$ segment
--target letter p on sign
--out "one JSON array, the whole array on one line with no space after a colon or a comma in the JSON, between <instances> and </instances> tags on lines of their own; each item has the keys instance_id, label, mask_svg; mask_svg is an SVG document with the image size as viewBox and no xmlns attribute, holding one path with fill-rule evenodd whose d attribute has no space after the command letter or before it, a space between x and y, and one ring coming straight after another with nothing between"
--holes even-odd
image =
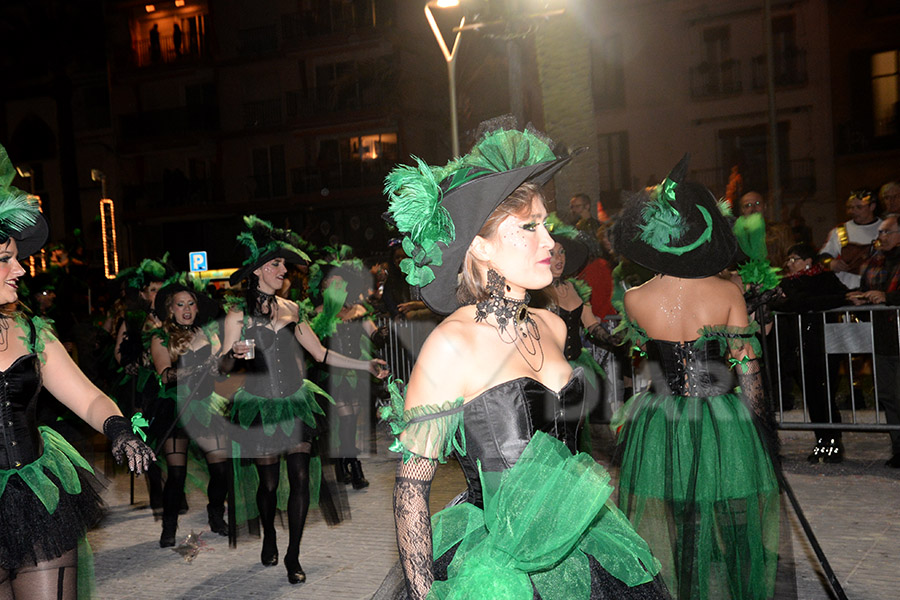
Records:
<instances>
[{"instance_id":1,"label":"letter p on sign","mask_svg":"<svg viewBox=\"0 0 900 600\"><path fill-rule=\"evenodd\" d=\"M207 261L207 252L205 251L189 252L190 271L193 272L204 271L208 270Z\"/></svg>"}]
</instances>

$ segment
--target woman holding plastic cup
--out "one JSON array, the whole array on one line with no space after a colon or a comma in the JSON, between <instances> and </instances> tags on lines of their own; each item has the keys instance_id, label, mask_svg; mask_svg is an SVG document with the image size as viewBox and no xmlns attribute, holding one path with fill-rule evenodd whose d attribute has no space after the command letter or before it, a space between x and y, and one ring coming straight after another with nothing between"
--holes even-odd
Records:
<instances>
[{"instance_id":1,"label":"woman holding plastic cup","mask_svg":"<svg viewBox=\"0 0 900 600\"><path fill-rule=\"evenodd\" d=\"M244 217L247 229L236 238L245 246L248 255L242 266L230 278L231 285L246 279L245 296L227 314L224 325L223 348L228 348L222 368L228 368L229 359L245 360L247 371L245 381L234 397L232 419L247 431L240 443L242 456L253 458L259 474L259 486L256 497L263 533L261 561L267 567L278 563L278 553L274 523L281 456L285 458L290 488L288 503L289 540L284 562L290 583L305 582L305 575L299 563L299 545L309 506L309 467L313 441L317 434L315 416L325 414L319 404L323 399L331 400L321 389L305 379L304 351L315 361L337 367L368 371L381 379L388 374L384 361L352 359L329 351L300 316L300 309L296 303L274 295L282 286L286 271L286 263L305 263L309 258L298 247L303 241L289 230L276 229L269 223L253 216Z\"/></svg>"}]
</instances>

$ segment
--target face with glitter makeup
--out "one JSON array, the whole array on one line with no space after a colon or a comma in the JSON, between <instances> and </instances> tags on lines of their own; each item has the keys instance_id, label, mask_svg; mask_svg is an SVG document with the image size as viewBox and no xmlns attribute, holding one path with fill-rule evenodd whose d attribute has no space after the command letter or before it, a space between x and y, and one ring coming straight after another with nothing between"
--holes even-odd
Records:
<instances>
[{"instance_id":1,"label":"face with glitter makeup","mask_svg":"<svg viewBox=\"0 0 900 600\"><path fill-rule=\"evenodd\" d=\"M0 284L0 306L17 301L18 278L24 275L25 271L19 262L17 256L17 247L16 242L13 238L9 238L5 244L0 244Z\"/></svg>"},{"instance_id":2,"label":"face with glitter makeup","mask_svg":"<svg viewBox=\"0 0 900 600\"><path fill-rule=\"evenodd\" d=\"M170 308L171 313L175 321L178 325L187 326L193 324L197 314L196 299L192 294L186 291L181 291L176 293L172 296Z\"/></svg>"},{"instance_id":3,"label":"face with glitter makeup","mask_svg":"<svg viewBox=\"0 0 900 600\"><path fill-rule=\"evenodd\" d=\"M554 247L550 252L551 256L551 264L550 262L551 273L554 279L560 278L565 268L566 260L565 248L560 243L556 243Z\"/></svg>"},{"instance_id":4,"label":"face with glitter makeup","mask_svg":"<svg viewBox=\"0 0 900 600\"><path fill-rule=\"evenodd\" d=\"M548 213L539 197L532 198L531 208L526 214L509 216L498 225L495 235L485 241L489 265L501 274L510 288L509 297L523 297L526 290L542 289L552 282L550 250L554 247L554 242L543 224Z\"/></svg>"},{"instance_id":5,"label":"face with glitter makeup","mask_svg":"<svg viewBox=\"0 0 900 600\"><path fill-rule=\"evenodd\" d=\"M272 294L281 289L287 270L284 259L279 257L267 262L262 266L252 271L259 279L259 291L268 294Z\"/></svg>"}]
</instances>

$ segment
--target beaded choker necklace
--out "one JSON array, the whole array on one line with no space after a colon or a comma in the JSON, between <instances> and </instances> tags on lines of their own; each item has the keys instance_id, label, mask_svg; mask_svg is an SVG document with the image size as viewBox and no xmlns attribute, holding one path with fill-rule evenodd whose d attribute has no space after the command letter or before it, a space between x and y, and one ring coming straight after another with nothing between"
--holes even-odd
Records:
<instances>
[{"instance_id":1,"label":"beaded choker necklace","mask_svg":"<svg viewBox=\"0 0 900 600\"><path fill-rule=\"evenodd\" d=\"M489 298L476 303L475 322L483 322L489 315L494 315L498 333L502 342L514 344L517 350L529 366L536 372L541 370L545 358L540 341L540 332L535 321L528 310L530 296L527 292L524 298L508 298L503 292L505 285L505 279L491 268L488 272L488 284Z\"/></svg>"}]
</instances>

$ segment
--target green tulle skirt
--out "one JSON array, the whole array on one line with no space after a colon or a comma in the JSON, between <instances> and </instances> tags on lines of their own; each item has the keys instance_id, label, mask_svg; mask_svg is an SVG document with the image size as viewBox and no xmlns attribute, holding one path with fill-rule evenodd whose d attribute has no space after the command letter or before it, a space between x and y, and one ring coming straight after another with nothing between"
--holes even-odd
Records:
<instances>
[{"instance_id":1,"label":"green tulle skirt","mask_svg":"<svg viewBox=\"0 0 900 600\"><path fill-rule=\"evenodd\" d=\"M769 599L774 593L779 527L779 489L773 467L750 415L738 396L729 394L707 398L661 396L646 392L631 398L612 425L621 429L619 442L623 449L618 503L638 532L649 544L662 566L662 576L672 594L682 600Z\"/></svg>"},{"instance_id":2,"label":"green tulle skirt","mask_svg":"<svg viewBox=\"0 0 900 600\"><path fill-rule=\"evenodd\" d=\"M628 586L651 584L659 568L647 545L635 532L628 521L609 499L612 490L608 473L585 454L572 455L563 443L538 431L512 469L498 473L483 472L484 511L468 502L450 507L433 516L433 550L436 560L456 548L445 581L435 581L429 597L443 600L467 598L531 600L534 588L546 600L592 598L591 557L616 579Z\"/></svg>"}]
</instances>

